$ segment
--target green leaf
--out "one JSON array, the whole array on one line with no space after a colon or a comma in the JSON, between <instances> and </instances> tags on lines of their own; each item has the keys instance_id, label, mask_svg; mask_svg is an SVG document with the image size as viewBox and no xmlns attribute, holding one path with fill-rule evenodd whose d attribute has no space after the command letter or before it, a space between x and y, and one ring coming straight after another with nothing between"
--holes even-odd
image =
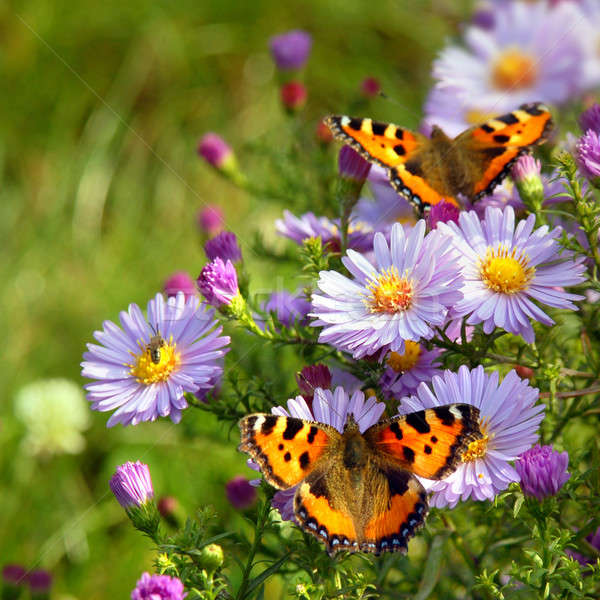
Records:
<instances>
[{"instance_id":1,"label":"green leaf","mask_svg":"<svg viewBox=\"0 0 600 600\"><path fill-rule=\"evenodd\" d=\"M433 540L430 547L429 553L419 588L419 589L413 600L426 600L434 589L439 579L441 571L444 546L448 536L448 534L436 536Z\"/></svg>"},{"instance_id":2,"label":"green leaf","mask_svg":"<svg viewBox=\"0 0 600 600\"><path fill-rule=\"evenodd\" d=\"M515 503L513 509L513 517L516 518L519 513L524 501L524 495L519 493L516 497Z\"/></svg>"},{"instance_id":3,"label":"green leaf","mask_svg":"<svg viewBox=\"0 0 600 600\"><path fill-rule=\"evenodd\" d=\"M277 561L269 567L260 573L257 577L250 581L246 591L245 597L249 597L250 593L263 583L266 579L278 571L279 569L287 559L290 556L291 552L288 552Z\"/></svg>"}]
</instances>

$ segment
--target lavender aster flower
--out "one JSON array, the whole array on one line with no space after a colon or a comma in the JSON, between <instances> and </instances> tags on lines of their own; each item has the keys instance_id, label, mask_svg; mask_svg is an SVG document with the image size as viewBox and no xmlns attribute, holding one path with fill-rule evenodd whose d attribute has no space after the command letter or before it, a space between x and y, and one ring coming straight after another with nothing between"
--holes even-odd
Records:
<instances>
[{"instance_id":1,"label":"lavender aster flower","mask_svg":"<svg viewBox=\"0 0 600 600\"><path fill-rule=\"evenodd\" d=\"M337 387L334 391L317 388L315 391L311 410L301 395L287 401L287 409L280 406L272 409L272 413L281 416L289 416L322 423L335 427L342 434L348 417L351 413L359 427L361 433L378 422L385 409L385 405L379 402L373 397L366 398L362 391L356 391L350 395L341 387ZM278 509L283 520L294 520L293 499L297 486L288 489L279 491L273 497L272 506Z\"/></svg>"},{"instance_id":2,"label":"lavender aster flower","mask_svg":"<svg viewBox=\"0 0 600 600\"><path fill-rule=\"evenodd\" d=\"M305 214L298 218L285 209L284 218L276 221L276 227L277 233L292 240L301 245L305 239L320 237L324 246L328 247L332 251L340 251L341 241L339 227L337 223L324 217L317 217L311 212ZM348 247L361 252L372 248L374 232L370 226L359 221L355 221L350 223L348 239Z\"/></svg>"},{"instance_id":3,"label":"lavender aster flower","mask_svg":"<svg viewBox=\"0 0 600 600\"><path fill-rule=\"evenodd\" d=\"M531 215L516 226L513 208L508 206L504 211L493 208L486 208L485 219L482 223L475 212L461 213L458 225L451 223L438 225L438 230L451 234L456 248L460 254L459 262L463 270L462 300L453 307L455 316L471 315L467 322L471 324L483 323L484 332L490 334L496 326L516 335L521 335L529 344L535 340L530 318L549 326L555 322L533 302L537 301L552 307L578 310L572 301L582 299L581 296L571 294L556 288L578 284L585 280L584 273L583 257L574 257L573 252L561 251L556 239L561 235L560 227L548 232L547 225L534 230L535 216Z\"/></svg>"},{"instance_id":4,"label":"lavender aster flower","mask_svg":"<svg viewBox=\"0 0 600 600\"><path fill-rule=\"evenodd\" d=\"M556 494L571 476L567 471L569 457L567 452L558 453L550 446L543 446L537 445L523 453L515 463L515 468L520 478L521 487L525 495L534 497L541 501L546 497Z\"/></svg>"},{"instance_id":5,"label":"lavender aster flower","mask_svg":"<svg viewBox=\"0 0 600 600\"><path fill-rule=\"evenodd\" d=\"M538 440L537 430L543 418L544 405L535 405L539 391L531 387L511 370L500 384L497 372L487 375L481 365L471 371L465 366L461 366L457 374L446 370L442 376L433 376L432 389L423 383L418 387L416 395L403 398L399 410L400 414L458 402L470 404L480 409L479 423L483 438L472 442L462 457L462 462L454 473L440 481L421 480L426 489L433 494L430 504L436 507L453 506L471 497L476 500L492 500L497 493L507 488L510 482L519 481L519 473L507 462L514 460Z\"/></svg>"},{"instance_id":6,"label":"lavender aster flower","mask_svg":"<svg viewBox=\"0 0 600 600\"><path fill-rule=\"evenodd\" d=\"M110 480L109 485L113 493L121 506L126 509L133 507L140 507L153 499L154 495L153 487L148 466L138 460L135 463L131 462L127 462L117 468L115 473Z\"/></svg>"},{"instance_id":7,"label":"lavender aster flower","mask_svg":"<svg viewBox=\"0 0 600 600\"><path fill-rule=\"evenodd\" d=\"M248 508L253 505L256 500L257 494L256 489L249 481L246 477L239 475L228 481L225 487L227 498L234 508L241 510Z\"/></svg>"},{"instance_id":8,"label":"lavender aster flower","mask_svg":"<svg viewBox=\"0 0 600 600\"><path fill-rule=\"evenodd\" d=\"M380 382L380 386L385 396L389 398L399 398L404 395L414 393L421 382L430 382L434 375L439 375L443 371L435 364L442 352L441 349L426 350L421 344L406 340L404 353L391 352L387 358L387 365Z\"/></svg>"},{"instance_id":9,"label":"lavender aster flower","mask_svg":"<svg viewBox=\"0 0 600 600\"><path fill-rule=\"evenodd\" d=\"M188 595L184 591L183 583L177 578L166 575L151 575L145 571L138 581L135 588L131 594L131 600L182 600Z\"/></svg>"},{"instance_id":10,"label":"lavender aster flower","mask_svg":"<svg viewBox=\"0 0 600 600\"><path fill-rule=\"evenodd\" d=\"M590 129L596 132L596 133L600 133L600 104L595 103L582 113L579 118L579 124L583 132L586 132Z\"/></svg>"},{"instance_id":11,"label":"lavender aster flower","mask_svg":"<svg viewBox=\"0 0 600 600\"><path fill-rule=\"evenodd\" d=\"M577 33L584 48L583 73L581 85L586 90L592 90L598 87L600 83L600 53L598 50L600 47L600 4L595 0L577 0L576 3L581 15L577 24Z\"/></svg>"},{"instance_id":12,"label":"lavender aster flower","mask_svg":"<svg viewBox=\"0 0 600 600\"><path fill-rule=\"evenodd\" d=\"M326 365L322 364L315 364L303 368L300 373L296 373L296 380L301 394L310 408L314 395L315 388L327 389L331 389L332 377L332 373Z\"/></svg>"},{"instance_id":13,"label":"lavender aster flower","mask_svg":"<svg viewBox=\"0 0 600 600\"><path fill-rule=\"evenodd\" d=\"M229 260L234 264L242 260L241 248L239 247L235 233L228 231L223 231L207 241L204 246L205 253L210 261L212 261L217 258L220 258L224 261Z\"/></svg>"},{"instance_id":14,"label":"lavender aster flower","mask_svg":"<svg viewBox=\"0 0 600 600\"><path fill-rule=\"evenodd\" d=\"M230 259L225 263L219 256L203 268L197 280L198 289L206 299L209 304L215 307L228 306L237 297L240 295L236 270Z\"/></svg>"},{"instance_id":15,"label":"lavender aster flower","mask_svg":"<svg viewBox=\"0 0 600 600\"><path fill-rule=\"evenodd\" d=\"M203 136L198 145L198 154L209 164L217 169L221 169L225 167L227 163L234 159L233 151L227 143L216 133L209 132Z\"/></svg>"},{"instance_id":16,"label":"lavender aster flower","mask_svg":"<svg viewBox=\"0 0 600 600\"><path fill-rule=\"evenodd\" d=\"M228 350L224 348L229 342L229 337L221 336L222 327L218 327L212 310L207 310L196 297L186 299L181 291L175 298L169 298L166 303L161 293L148 302L148 322L136 304L131 304L127 312L120 312L121 329L111 321L104 321L104 330L95 332L94 336L102 345L88 344L88 351L83 356L82 375L99 381L86 384L87 398L92 404L92 409L104 412L117 409L108 421L108 428L118 423L135 425L143 421L152 421L161 416L168 416L177 424L181 418L181 411L188 406L183 393L193 393L209 387L211 380L223 371L218 362ZM156 363L156 351L152 350L151 342L158 334L163 342L159 349L159 359Z\"/></svg>"},{"instance_id":17,"label":"lavender aster flower","mask_svg":"<svg viewBox=\"0 0 600 600\"><path fill-rule=\"evenodd\" d=\"M303 325L307 325L307 317L311 307L310 303L304 297L292 294L286 291L280 291L272 293L269 299L264 305L263 310L268 313L273 311L277 318L284 326L289 327L296 321Z\"/></svg>"},{"instance_id":18,"label":"lavender aster flower","mask_svg":"<svg viewBox=\"0 0 600 600\"><path fill-rule=\"evenodd\" d=\"M179 291L183 292L186 298L186 299L195 296L196 292L196 287L194 281L186 271L180 271L172 274L165 282L163 286L163 290L168 297L175 297Z\"/></svg>"},{"instance_id":19,"label":"lavender aster flower","mask_svg":"<svg viewBox=\"0 0 600 600\"><path fill-rule=\"evenodd\" d=\"M272 37L269 43L272 57L279 69L285 70L301 69L307 61L312 45L312 36L305 31L299 30L294 30Z\"/></svg>"},{"instance_id":20,"label":"lavender aster flower","mask_svg":"<svg viewBox=\"0 0 600 600\"><path fill-rule=\"evenodd\" d=\"M376 234L374 240L375 266L351 249L342 261L354 278L350 279L335 271L321 271L318 283L320 293L314 293L312 298L314 326L323 326L319 340L351 353L358 358L385 350L404 352L404 340L430 339L434 334L432 327L444 324L449 307L461 300L459 289L461 285L460 271L451 247L451 238L439 234L437 230L425 235L425 221L420 221L406 235L400 223L392 226L390 246L380 232Z\"/></svg>"},{"instance_id":21,"label":"lavender aster flower","mask_svg":"<svg viewBox=\"0 0 600 600\"><path fill-rule=\"evenodd\" d=\"M340 149L338 161L338 169L341 177L354 181L361 184L366 180L372 165L367 161L357 152L352 147L345 145Z\"/></svg>"},{"instance_id":22,"label":"lavender aster flower","mask_svg":"<svg viewBox=\"0 0 600 600\"><path fill-rule=\"evenodd\" d=\"M576 147L576 157L578 165L581 171L586 177L592 181L600 176L600 134L590 128L578 141Z\"/></svg>"},{"instance_id":23,"label":"lavender aster flower","mask_svg":"<svg viewBox=\"0 0 600 600\"><path fill-rule=\"evenodd\" d=\"M466 49L456 46L446 47L434 64L433 75L437 81L426 104L426 123L440 125L448 135L455 136L471 125L476 125L496 115L512 111L515 107L532 100L560 104L568 101L581 90L584 51L579 33L582 19L579 9L569 2L551 8L545 3L505 2L494 6L493 22L489 29L473 26L466 29L464 37Z\"/></svg>"},{"instance_id":24,"label":"lavender aster flower","mask_svg":"<svg viewBox=\"0 0 600 600\"><path fill-rule=\"evenodd\" d=\"M448 202L442 201L432 206L427 216L427 224L429 229L431 230L436 228L439 222L445 223L449 221L458 222L459 213L460 211L457 206Z\"/></svg>"}]
</instances>

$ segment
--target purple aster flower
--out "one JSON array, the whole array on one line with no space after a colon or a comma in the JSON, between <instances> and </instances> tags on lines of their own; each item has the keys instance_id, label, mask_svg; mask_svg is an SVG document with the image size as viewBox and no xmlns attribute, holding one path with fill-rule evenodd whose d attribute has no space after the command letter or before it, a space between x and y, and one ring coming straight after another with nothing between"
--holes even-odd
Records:
<instances>
[{"instance_id":1,"label":"purple aster flower","mask_svg":"<svg viewBox=\"0 0 600 600\"><path fill-rule=\"evenodd\" d=\"M600 83L600 54L597 49L600 48L600 4L595 0L578 0L576 4L581 16L577 24L577 33L584 48L583 75L581 84L584 90L592 90L598 87Z\"/></svg>"},{"instance_id":2,"label":"purple aster flower","mask_svg":"<svg viewBox=\"0 0 600 600\"><path fill-rule=\"evenodd\" d=\"M575 257L572 252L562 251L556 239L562 234L560 228L549 231L547 225L533 231L536 216L532 215L515 225L515 216L511 206L502 210L487 207L484 222L474 212L461 212L459 223L438 224L438 230L451 234L455 247L461 253L458 261L463 270L462 300L453 307L454 314L458 316L470 315L467 323L472 324L483 323L484 332L489 335L496 326L516 335L521 335L529 344L535 340L530 318L549 326L555 322L533 302L535 301L557 308L577 310L572 300L582 300L581 296L570 294L556 287L575 285L585 280L584 257Z\"/></svg>"},{"instance_id":3,"label":"purple aster flower","mask_svg":"<svg viewBox=\"0 0 600 600\"><path fill-rule=\"evenodd\" d=\"M88 344L88 351L83 356L82 375L99 381L86 384L87 398L92 404L92 409L104 412L117 409L107 422L108 428L118 423L135 425L143 421L152 421L161 416L168 416L177 424L181 418L181 411L188 406L183 393L193 393L210 386L211 380L223 371L218 362L229 349L224 348L230 341L229 337L221 336L222 328L217 326L213 311L202 305L197 297L186 298L182 292L166 301L160 293L148 302L147 321L137 304L130 304L128 312L120 312L121 329L111 321L104 321L104 330L95 332L94 336L102 345Z\"/></svg>"},{"instance_id":4,"label":"purple aster flower","mask_svg":"<svg viewBox=\"0 0 600 600\"><path fill-rule=\"evenodd\" d=\"M423 338L428 339L434 335L432 326L440 326L445 322L449 307L461 300L460 288L462 283L459 268L450 238L439 234L437 230L425 235L425 222L421 220L406 235L400 223L392 226L390 246L380 232L376 234L374 240L375 266L351 249L342 261L354 279L349 278L335 271L322 271L318 282L319 292L312 295L313 311L310 316L317 317L312 326L323 326L319 340L351 353L357 358L389 350L404 353L404 340L418 341Z\"/></svg>"},{"instance_id":5,"label":"purple aster flower","mask_svg":"<svg viewBox=\"0 0 600 600\"><path fill-rule=\"evenodd\" d=\"M177 578L166 575L151 575L145 571L138 581L135 588L131 594L131 600L182 600L188 595L184 591L183 583Z\"/></svg>"},{"instance_id":6,"label":"purple aster flower","mask_svg":"<svg viewBox=\"0 0 600 600\"><path fill-rule=\"evenodd\" d=\"M235 233L227 231L223 231L207 241L204 246L205 253L210 261L212 261L217 258L220 258L224 261L229 260L234 264L242 260L241 248L239 247Z\"/></svg>"},{"instance_id":7,"label":"purple aster flower","mask_svg":"<svg viewBox=\"0 0 600 600\"><path fill-rule=\"evenodd\" d=\"M332 379L332 373L326 365L322 364L314 364L316 365L305 366L300 373L296 373L296 379L301 395L307 403L310 408L314 395L315 388L327 389L331 389Z\"/></svg>"},{"instance_id":8,"label":"purple aster flower","mask_svg":"<svg viewBox=\"0 0 600 600\"><path fill-rule=\"evenodd\" d=\"M472 18L472 24L485 30L492 30L495 23L494 13L495 9L494 2L484 1L482 2L478 2L475 8Z\"/></svg>"},{"instance_id":9,"label":"purple aster flower","mask_svg":"<svg viewBox=\"0 0 600 600\"><path fill-rule=\"evenodd\" d=\"M279 322L288 327L292 326L295 322L305 326L308 322L308 314L311 308L311 304L302 295L294 295L286 291L280 291L272 293L268 301L264 304L263 309L266 313L274 312Z\"/></svg>"},{"instance_id":10,"label":"purple aster flower","mask_svg":"<svg viewBox=\"0 0 600 600\"><path fill-rule=\"evenodd\" d=\"M565 553L573 558L579 562L582 566L586 566L591 564L595 564L597 557L591 558L587 555L582 554L576 551L570 549L566 549ZM595 532L589 534L584 538L588 543L600 553L600 527L598 527Z\"/></svg>"},{"instance_id":11,"label":"purple aster flower","mask_svg":"<svg viewBox=\"0 0 600 600\"><path fill-rule=\"evenodd\" d=\"M281 416L289 416L322 423L335 427L342 434L348 417L351 413L359 427L361 433L378 422L385 409L385 404L378 402L373 396L366 398L362 391L356 391L351 395L341 387L337 387L334 391L317 388L315 391L311 410L301 395L287 401L287 409L280 406L272 409L272 413ZM278 509L283 520L294 520L293 499L297 486L288 489L279 491L273 497L272 506Z\"/></svg>"},{"instance_id":12,"label":"purple aster flower","mask_svg":"<svg viewBox=\"0 0 600 600\"><path fill-rule=\"evenodd\" d=\"M327 246L330 251L339 251L341 246L339 227L337 223L324 217L317 217L311 212L305 214L298 218L285 209L284 218L276 221L276 229L279 234L292 240L301 245L305 239L320 237L324 246ZM348 247L361 252L372 248L374 232L370 226L361 222L355 221L350 223L348 241Z\"/></svg>"},{"instance_id":13,"label":"purple aster flower","mask_svg":"<svg viewBox=\"0 0 600 600\"><path fill-rule=\"evenodd\" d=\"M225 487L227 498L234 508L241 510L248 508L253 505L256 500L257 495L256 488L252 486L248 479L241 475L239 475L228 481Z\"/></svg>"},{"instance_id":14,"label":"purple aster flower","mask_svg":"<svg viewBox=\"0 0 600 600\"><path fill-rule=\"evenodd\" d=\"M172 274L165 282L163 286L164 293L169 297L177 296L178 292L182 292L187 299L196 295L196 287L194 281L186 271L180 271Z\"/></svg>"},{"instance_id":15,"label":"purple aster flower","mask_svg":"<svg viewBox=\"0 0 600 600\"><path fill-rule=\"evenodd\" d=\"M218 169L223 169L230 161L234 159L233 151L230 147L218 134L210 132L205 134L200 141L198 145L198 154L210 165Z\"/></svg>"},{"instance_id":16,"label":"purple aster flower","mask_svg":"<svg viewBox=\"0 0 600 600\"><path fill-rule=\"evenodd\" d=\"M514 181L517 182L526 180L532 177L540 177L541 173L541 162L528 154L524 154L518 158L512 169L512 176Z\"/></svg>"},{"instance_id":17,"label":"purple aster flower","mask_svg":"<svg viewBox=\"0 0 600 600\"><path fill-rule=\"evenodd\" d=\"M367 161L357 152L351 147L345 144L340 150L338 160L338 170L341 177L354 181L361 184L366 180L372 165Z\"/></svg>"},{"instance_id":18,"label":"purple aster flower","mask_svg":"<svg viewBox=\"0 0 600 600\"><path fill-rule=\"evenodd\" d=\"M442 201L432 206L427 216L427 224L429 229L431 230L436 228L438 223L441 222L445 223L449 221L458 222L459 213L460 211L458 207L451 203Z\"/></svg>"},{"instance_id":19,"label":"purple aster flower","mask_svg":"<svg viewBox=\"0 0 600 600\"><path fill-rule=\"evenodd\" d=\"M462 462L454 473L439 481L421 480L426 489L434 494L429 504L436 507L453 506L471 497L477 500L492 500L497 493L507 488L510 482L519 481L519 473L507 462L514 460L538 440L537 430L544 416L544 406L535 404L538 398L538 390L529 386L527 381L522 381L512 369L500 384L498 373L486 374L482 366L470 370L463 365L456 374L446 370L442 376L433 376L432 389L423 383L418 387L416 395L403 398L399 410L400 414L458 402L470 404L480 409L479 425L484 438L472 442L462 457Z\"/></svg>"},{"instance_id":20,"label":"purple aster flower","mask_svg":"<svg viewBox=\"0 0 600 600\"><path fill-rule=\"evenodd\" d=\"M387 366L380 381L380 386L385 396L389 398L397 398L409 394L414 393L421 382L430 382L434 375L438 375L442 372L437 362L443 351L438 348L428 350L416 342L406 341L404 353L391 352L386 359Z\"/></svg>"},{"instance_id":21,"label":"purple aster flower","mask_svg":"<svg viewBox=\"0 0 600 600\"><path fill-rule=\"evenodd\" d=\"M26 580L27 575L27 571L23 566L16 564L8 564L3 566L2 571L2 579L5 584L9 584L13 586L18 586L23 585Z\"/></svg>"},{"instance_id":22,"label":"purple aster flower","mask_svg":"<svg viewBox=\"0 0 600 600\"><path fill-rule=\"evenodd\" d=\"M39 569L30 572L27 576L27 580L32 598L48 597L53 580L51 573L43 569Z\"/></svg>"},{"instance_id":23,"label":"purple aster flower","mask_svg":"<svg viewBox=\"0 0 600 600\"><path fill-rule=\"evenodd\" d=\"M282 70L290 70L302 68L306 62L310 53L312 45L312 38L310 34L305 31L299 30L293 30L288 32L272 37L269 42L271 54L277 67Z\"/></svg>"},{"instance_id":24,"label":"purple aster flower","mask_svg":"<svg viewBox=\"0 0 600 600\"><path fill-rule=\"evenodd\" d=\"M600 134L590 128L578 141L576 147L576 155L577 163L583 175L592 181L600 176Z\"/></svg>"},{"instance_id":25,"label":"purple aster flower","mask_svg":"<svg viewBox=\"0 0 600 600\"><path fill-rule=\"evenodd\" d=\"M113 493L121 506L126 509L133 507L139 507L153 499L154 495L153 487L148 466L138 460L135 463L131 462L127 462L117 468L115 473L110 480L109 485Z\"/></svg>"},{"instance_id":26,"label":"purple aster flower","mask_svg":"<svg viewBox=\"0 0 600 600\"><path fill-rule=\"evenodd\" d=\"M595 103L582 113L579 118L579 122L581 129L584 133L591 129L597 133L600 133L600 104Z\"/></svg>"},{"instance_id":27,"label":"purple aster flower","mask_svg":"<svg viewBox=\"0 0 600 600\"><path fill-rule=\"evenodd\" d=\"M521 489L525 495L537 498L540 501L549 496L556 495L571 475L567 472L569 457L567 452L558 453L550 446L542 446L538 444L524 452L515 463L515 468L520 478Z\"/></svg>"},{"instance_id":28,"label":"purple aster flower","mask_svg":"<svg viewBox=\"0 0 600 600\"><path fill-rule=\"evenodd\" d=\"M227 306L240 294L239 290L236 270L229 258L226 263L222 259L218 257L211 262L205 265L197 279L198 288L210 305L216 307Z\"/></svg>"},{"instance_id":29,"label":"purple aster flower","mask_svg":"<svg viewBox=\"0 0 600 600\"><path fill-rule=\"evenodd\" d=\"M505 2L494 6L493 25L488 29L473 25L467 28L464 37L466 49L454 45L446 47L434 64L433 77L437 80L425 108L427 125L440 125L449 136L456 136L468 127L485 121L493 116L510 112L516 107L533 99L554 104L567 102L581 90L584 51L579 33L582 19L579 9L571 3L563 3L553 8L544 3Z\"/></svg>"},{"instance_id":30,"label":"purple aster flower","mask_svg":"<svg viewBox=\"0 0 600 600\"><path fill-rule=\"evenodd\" d=\"M213 236L220 232L224 226L224 218L223 213L220 207L216 205L208 205L200 210L197 215L198 226L203 233Z\"/></svg>"}]
</instances>

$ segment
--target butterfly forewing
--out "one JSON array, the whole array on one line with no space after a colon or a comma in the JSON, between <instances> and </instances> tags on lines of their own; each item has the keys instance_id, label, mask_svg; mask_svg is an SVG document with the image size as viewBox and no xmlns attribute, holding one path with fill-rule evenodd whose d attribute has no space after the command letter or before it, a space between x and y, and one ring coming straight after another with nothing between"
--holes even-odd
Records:
<instances>
[{"instance_id":1,"label":"butterfly forewing","mask_svg":"<svg viewBox=\"0 0 600 600\"><path fill-rule=\"evenodd\" d=\"M244 417L239 423L241 431L241 443L238 450L248 453L259 465L267 481L279 489L286 489L299 483L310 473L336 437L341 438L340 434L332 427L295 418L258 413Z\"/></svg>"},{"instance_id":2,"label":"butterfly forewing","mask_svg":"<svg viewBox=\"0 0 600 600\"><path fill-rule=\"evenodd\" d=\"M462 456L471 442L483 438L478 425L479 411L476 407L465 404L453 404L410 413L373 426L365 433L365 437L377 455L400 467L420 476L431 479L440 479L452 473L458 465Z\"/></svg>"}]
</instances>

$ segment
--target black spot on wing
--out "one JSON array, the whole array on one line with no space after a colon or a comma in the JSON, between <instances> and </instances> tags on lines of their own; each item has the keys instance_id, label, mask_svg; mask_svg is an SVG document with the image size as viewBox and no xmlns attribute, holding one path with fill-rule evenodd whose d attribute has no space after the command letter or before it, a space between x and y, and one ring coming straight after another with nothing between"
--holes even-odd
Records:
<instances>
[{"instance_id":1,"label":"black spot on wing","mask_svg":"<svg viewBox=\"0 0 600 600\"><path fill-rule=\"evenodd\" d=\"M387 125L383 123L377 122L373 122L372 124L372 128L373 134L378 135L383 135L387 127Z\"/></svg>"},{"instance_id":2,"label":"black spot on wing","mask_svg":"<svg viewBox=\"0 0 600 600\"><path fill-rule=\"evenodd\" d=\"M404 137L404 133L402 129L397 128L395 134L396 138L400 140L403 140Z\"/></svg>"},{"instance_id":3,"label":"black spot on wing","mask_svg":"<svg viewBox=\"0 0 600 600\"><path fill-rule=\"evenodd\" d=\"M424 452L427 454L431 454L432 452L432 447L427 444L425 444L424 448Z\"/></svg>"},{"instance_id":4,"label":"black spot on wing","mask_svg":"<svg viewBox=\"0 0 600 600\"><path fill-rule=\"evenodd\" d=\"M520 106L520 109L524 111L533 116L537 116L541 115L545 111L541 109L539 104L535 103L532 103L528 104L524 104Z\"/></svg>"},{"instance_id":5,"label":"black spot on wing","mask_svg":"<svg viewBox=\"0 0 600 600\"><path fill-rule=\"evenodd\" d=\"M264 435L270 435L272 432L277 422L278 418L277 416L269 415L265 417L261 427L261 433Z\"/></svg>"},{"instance_id":6,"label":"black spot on wing","mask_svg":"<svg viewBox=\"0 0 600 600\"><path fill-rule=\"evenodd\" d=\"M403 451L404 457L408 463L412 464L415 460L415 453L411 448L407 446L403 446Z\"/></svg>"},{"instance_id":7,"label":"black spot on wing","mask_svg":"<svg viewBox=\"0 0 600 600\"><path fill-rule=\"evenodd\" d=\"M312 444L319 429L315 426L311 426L309 433L307 437L307 443Z\"/></svg>"},{"instance_id":8,"label":"black spot on wing","mask_svg":"<svg viewBox=\"0 0 600 600\"><path fill-rule=\"evenodd\" d=\"M284 446L281 442L278 446L278 448L281 452L284 448Z\"/></svg>"},{"instance_id":9,"label":"black spot on wing","mask_svg":"<svg viewBox=\"0 0 600 600\"><path fill-rule=\"evenodd\" d=\"M310 460L309 453L306 451L300 455L299 460L299 464L302 470L304 470L308 467L310 463Z\"/></svg>"},{"instance_id":10,"label":"black spot on wing","mask_svg":"<svg viewBox=\"0 0 600 600\"><path fill-rule=\"evenodd\" d=\"M382 471L388 482L390 494L392 497L396 495L404 495L408 489L408 482L412 476L408 471L393 469L395 470Z\"/></svg>"},{"instance_id":11,"label":"black spot on wing","mask_svg":"<svg viewBox=\"0 0 600 600\"><path fill-rule=\"evenodd\" d=\"M310 493L316 497L322 497L328 495L328 490L325 481L325 477L319 477L314 481L310 483Z\"/></svg>"},{"instance_id":12,"label":"black spot on wing","mask_svg":"<svg viewBox=\"0 0 600 600\"><path fill-rule=\"evenodd\" d=\"M498 134L493 136L494 141L498 143L505 143L509 141L510 140L510 136L503 134Z\"/></svg>"},{"instance_id":13,"label":"black spot on wing","mask_svg":"<svg viewBox=\"0 0 600 600\"><path fill-rule=\"evenodd\" d=\"M496 130L494 128L487 124L483 124L482 126L481 124L481 129L487 133L492 133Z\"/></svg>"},{"instance_id":14,"label":"black spot on wing","mask_svg":"<svg viewBox=\"0 0 600 600\"><path fill-rule=\"evenodd\" d=\"M496 118L496 120L500 121L508 125L519 123L519 119L513 114L512 113L508 113L508 114L503 115Z\"/></svg>"},{"instance_id":15,"label":"black spot on wing","mask_svg":"<svg viewBox=\"0 0 600 600\"><path fill-rule=\"evenodd\" d=\"M436 443L438 442L438 438L434 435L435 436L431 436L430 441L435 444Z\"/></svg>"},{"instance_id":16,"label":"black spot on wing","mask_svg":"<svg viewBox=\"0 0 600 600\"><path fill-rule=\"evenodd\" d=\"M448 407L445 406L433 407L434 413L438 419L440 419L443 425L450 426L454 423L455 419L454 415L453 415Z\"/></svg>"},{"instance_id":17,"label":"black spot on wing","mask_svg":"<svg viewBox=\"0 0 600 600\"><path fill-rule=\"evenodd\" d=\"M400 144L398 144L393 148L397 155L402 156L406 154L406 152L404 146Z\"/></svg>"},{"instance_id":18,"label":"black spot on wing","mask_svg":"<svg viewBox=\"0 0 600 600\"><path fill-rule=\"evenodd\" d=\"M360 131L362 126L363 119L353 118L351 118L349 124L348 122L348 126L352 129L356 131Z\"/></svg>"},{"instance_id":19,"label":"black spot on wing","mask_svg":"<svg viewBox=\"0 0 600 600\"><path fill-rule=\"evenodd\" d=\"M420 160L413 159L408 161L404 165L405 169L411 174L415 176L421 177L423 176L423 172Z\"/></svg>"},{"instance_id":20,"label":"black spot on wing","mask_svg":"<svg viewBox=\"0 0 600 600\"><path fill-rule=\"evenodd\" d=\"M431 429L425 418L425 411L422 410L411 413L406 416L406 423L418 432L422 434L430 432Z\"/></svg>"},{"instance_id":21,"label":"black spot on wing","mask_svg":"<svg viewBox=\"0 0 600 600\"><path fill-rule=\"evenodd\" d=\"M294 439L298 432L303 428L303 422L299 419L288 418L286 428L283 433L283 439L290 440Z\"/></svg>"},{"instance_id":22,"label":"black spot on wing","mask_svg":"<svg viewBox=\"0 0 600 600\"><path fill-rule=\"evenodd\" d=\"M506 149L502 147L497 147L492 146L488 147L482 148L481 152L483 153L491 160L505 153Z\"/></svg>"},{"instance_id":23,"label":"black spot on wing","mask_svg":"<svg viewBox=\"0 0 600 600\"><path fill-rule=\"evenodd\" d=\"M290 452L286 452L284 456L284 460L287 462L289 462L291 460L291 456Z\"/></svg>"},{"instance_id":24,"label":"black spot on wing","mask_svg":"<svg viewBox=\"0 0 600 600\"><path fill-rule=\"evenodd\" d=\"M390 431L395 434L396 439L401 440L402 440L403 436L402 430L399 425L398 422L395 422L390 425Z\"/></svg>"}]
</instances>

